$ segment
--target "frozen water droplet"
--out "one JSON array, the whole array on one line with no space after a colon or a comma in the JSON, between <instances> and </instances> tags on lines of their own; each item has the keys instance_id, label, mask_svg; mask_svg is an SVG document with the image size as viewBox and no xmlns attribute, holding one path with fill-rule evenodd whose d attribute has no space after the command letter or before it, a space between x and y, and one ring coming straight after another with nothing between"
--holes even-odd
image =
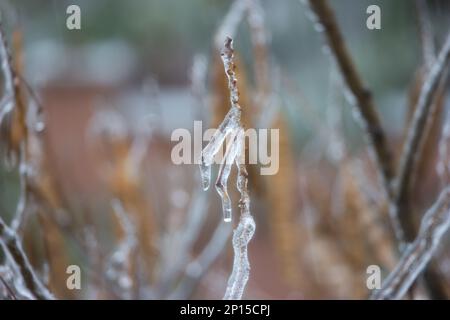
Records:
<instances>
[{"instance_id":1,"label":"frozen water droplet","mask_svg":"<svg viewBox=\"0 0 450 320\"><path fill-rule=\"evenodd\" d=\"M35 130L38 132L42 132L45 128L45 123L41 121L40 121L36 123L35 126Z\"/></svg>"}]
</instances>

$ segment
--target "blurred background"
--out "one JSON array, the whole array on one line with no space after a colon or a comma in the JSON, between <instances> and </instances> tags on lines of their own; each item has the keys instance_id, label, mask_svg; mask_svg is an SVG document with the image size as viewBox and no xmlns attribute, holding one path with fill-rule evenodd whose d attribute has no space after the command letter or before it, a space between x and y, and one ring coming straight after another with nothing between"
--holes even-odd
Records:
<instances>
[{"instance_id":1,"label":"blurred background","mask_svg":"<svg viewBox=\"0 0 450 320\"><path fill-rule=\"evenodd\" d=\"M29 140L28 164L32 171L25 203L18 168L6 160L0 170L0 215L10 224L19 204L26 203L20 233L25 251L40 278L59 299L167 299L174 298L221 299L234 261L230 227L238 222L238 196L233 173L228 184L234 206L232 225L223 222L220 198L214 188L202 191L198 165L174 165L171 160L172 130L183 127L193 133L194 120L203 120L203 128L218 127L229 107L229 97L217 43L228 14L238 19L233 37L245 127L280 129L280 170L275 176L259 176L259 165L249 165L251 204L257 231L249 246L251 273L244 299L281 299L366 298L370 293L366 286L367 266L377 264L385 277L397 262L385 199L365 138L338 72L324 44L323 36L310 18L308 6L296 0L260 1L240 13L234 1L214 0L154 0L109 1L0 0L2 27L23 75L42 107L41 120L46 127ZM416 1L330 0L355 64L366 84L371 89L393 152L398 156L420 87L424 62ZM439 102L438 116L429 136L419 174L421 183L414 191L414 213L419 218L442 187L436 169L439 141L448 106L445 90ZM449 28L450 2L433 0L427 3L437 52ZM66 266L74 264L81 266L81 291L66 288ZM81 30L66 29L66 8L73 3L81 7ZM367 7L373 3L381 8L381 31L366 28ZM450 290L450 254L443 247L436 262L444 275L443 281ZM13 274L2 269L5 280ZM258 42L258 31L264 39Z\"/></svg>"}]
</instances>

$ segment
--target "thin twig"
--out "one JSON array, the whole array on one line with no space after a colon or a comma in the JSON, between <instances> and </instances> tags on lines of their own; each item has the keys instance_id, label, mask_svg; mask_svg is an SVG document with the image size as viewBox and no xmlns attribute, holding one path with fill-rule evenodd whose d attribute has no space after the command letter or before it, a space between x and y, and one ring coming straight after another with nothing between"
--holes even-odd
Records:
<instances>
[{"instance_id":1,"label":"thin twig","mask_svg":"<svg viewBox=\"0 0 450 320\"><path fill-rule=\"evenodd\" d=\"M442 237L447 231L450 226L450 187L446 187L441 193L437 201L427 212L422 219L420 231L416 239L405 251L397 266L384 282L383 287L372 296L372 299L401 299L408 290L418 276L425 268L438 247Z\"/></svg>"},{"instance_id":2,"label":"thin twig","mask_svg":"<svg viewBox=\"0 0 450 320\"><path fill-rule=\"evenodd\" d=\"M0 57L5 86L4 94L0 103L0 124L6 113L13 112L17 112L21 135L17 151L19 159L20 191L20 196L12 226L13 230L18 230L24 218L28 196L27 160L28 144L28 129L26 123L26 105L22 93L21 84L17 70L14 69L13 60L8 48L8 44L3 32L2 24L0 22Z\"/></svg>"},{"instance_id":3,"label":"thin twig","mask_svg":"<svg viewBox=\"0 0 450 320\"><path fill-rule=\"evenodd\" d=\"M348 88L356 101L356 107L360 114L369 139L370 145L374 152L376 160L387 194L391 195L391 184L394 174L393 162L391 153L388 147L385 131L382 128L376 106L371 93L368 88L364 85L362 80L356 69L344 40L333 11L326 0L309 0L309 5L314 12L320 25L323 26L324 33L332 54L335 59L344 80Z\"/></svg>"}]
</instances>

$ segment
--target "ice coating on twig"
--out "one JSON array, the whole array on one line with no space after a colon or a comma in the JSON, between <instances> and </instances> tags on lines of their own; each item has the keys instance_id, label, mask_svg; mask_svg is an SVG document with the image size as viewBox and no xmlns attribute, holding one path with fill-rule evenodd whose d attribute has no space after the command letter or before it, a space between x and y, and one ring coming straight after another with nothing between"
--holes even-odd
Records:
<instances>
[{"instance_id":1,"label":"ice coating on twig","mask_svg":"<svg viewBox=\"0 0 450 320\"><path fill-rule=\"evenodd\" d=\"M245 148L245 146L241 139L239 155L236 160L236 164L238 167L238 176L237 187L241 195L239 205L241 212L240 221L238 227L234 230L233 237L234 260L233 265L233 269L228 281L226 292L224 296L224 300L237 300L241 299L247 282L249 278L250 270L250 266L248 258L248 242L252 239L256 226L253 218L250 212L250 199L247 186L248 184L248 174L244 162L242 161Z\"/></svg>"},{"instance_id":2,"label":"ice coating on twig","mask_svg":"<svg viewBox=\"0 0 450 320\"><path fill-rule=\"evenodd\" d=\"M238 103L239 101L239 92L237 86L237 79L234 71L235 67L233 60L232 38L227 37L221 55L228 81L228 85L230 92L230 97L231 107L229 111L208 144L203 150L201 154L200 167L202 182L202 186L204 190L209 189L211 177L211 166L214 162L214 158L222 146L227 137L231 137L232 145L227 147L227 153L220 168L218 179L216 185L216 189L222 198L224 213L224 218L227 222L231 221L231 205L226 188L226 184L232 165L237 154L236 148L232 146L237 143L236 137L238 136L240 131L243 131L241 124L241 108Z\"/></svg>"},{"instance_id":3,"label":"ice coating on twig","mask_svg":"<svg viewBox=\"0 0 450 320\"><path fill-rule=\"evenodd\" d=\"M436 166L436 170L442 184L445 185L450 182L450 140L450 111L448 111L445 118L441 135L438 146L438 158Z\"/></svg>"},{"instance_id":4,"label":"ice coating on twig","mask_svg":"<svg viewBox=\"0 0 450 320\"><path fill-rule=\"evenodd\" d=\"M382 289L374 293L371 299L401 299L408 290L417 277L424 269L437 249L442 237L450 226L450 187L447 187L440 195L436 203L427 211L422 220L418 236L414 242L408 246L396 268L388 277L384 283Z\"/></svg>"},{"instance_id":5,"label":"ice coating on twig","mask_svg":"<svg viewBox=\"0 0 450 320\"><path fill-rule=\"evenodd\" d=\"M224 222L230 222L232 218L232 206L230 197L228 193L227 186L228 177L229 177L233 163L238 153L241 142L244 137L242 128L240 129L237 134L232 134L232 140L231 144L227 146L227 149L224 160L220 167L218 177L216 183L216 189L221 197L224 217Z\"/></svg>"},{"instance_id":6,"label":"ice coating on twig","mask_svg":"<svg viewBox=\"0 0 450 320\"><path fill-rule=\"evenodd\" d=\"M422 155L424 141L430 126L436 114L437 103L434 103L436 94L445 83L448 72L448 67L450 63L450 33L449 33L437 57L426 76L423 83L410 126L408 130L402 153L400 157L398 176L397 180L396 195L393 208L393 215L397 216L402 227L405 236L405 240L411 240L414 226L407 208L403 207L404 200L408 195L411 182L414 178L415 170Z\"/></svg>"},{"instance_id":7,"label":"ice coating on twig","mask_svg":"<svg viewBox=\"0 0 450 320\"><path fill-rule=\"evenodd\" d=\"M208 190L210 185L211 175L211 165L213 164L215 155L217 154L226 138L230 133L235 131L239 126L240 119L241 113L240 109L234 108L232 107L225 117L224 121L221 124L213 136L208 144L203 150L201 154L200 166L202 181L202 186L204 190Z\"/></svg>"},{"instance_id":8,"label":"ice coating on twig","mask_svg":"<svg viewBox=\"0 0 450 320\"><path fill-rule=\"evenodd\" d=\"M132 299L133 278L130 274L132 255L136 251L137 245L136 232L135 227L120 201L115 198L112 202L112 206L117 217L124 232L124 237L110 258L108 262L106 273L107 279L119 290L117 290L124 299Z\"/></svg>"},{"instance_id":9,"label":"ice coating on twig","mask_svg":"<svg viewBox=\"0 0 450 320\"><path fill-rule=\"evenodd\" d=\"M46 300L53 299L52 295L36 275L22 247L21 241L19 239L16 232L6 225L0 216L0 244L5 254L7 263L10 265L16 276L21 277L23 281L23 287L18 290L23 292L27 291L32 294L33 298Z\"/></svg>"},{"instance_id":10,"label":"ice coating on twig","mask_svg":"<svg viewBox=\"0 0 450 320\"><path fill-rule=\"evenodd\" d=\"M234 162L238 168L237 187L241 196L239 201L240 213L240 220L238 226L234 231L233 238L234 258L233 269L228 281L224 299L241 299L247 282L249 278L250 268L247 251L247 247L249 242L253 236L255 229L255 223L250 211L250 199L248 191L248 175L245 164L245 136L241 121L241 108L239 104L239 94L233 59L233 54L232 39L227 36L223 48L221 55L225 71L228 81L228 86L230 93L230 100L231 106L230 110L209 143L202 152L200 166L202 177L202 181L204 189L209 188L210 178L210 167L213 162L214 157L221 147L224 141L229 137L225 156L221 165L216 183L216 188L222 199L222 203L225 222L230 222L232 218L231 201L227 189L227 182Z\"/></svg>"},{"instance_id":11,"label":"ice coating on twig","mask_svg":"<svg viewBox=\"0 0 450 320\"><path fill-rule=\"evenodd\" d=\"M249 278L250 270L250 266L248 258L248 252L247 247L249 242L253 236L255 229L255 223L253 217L249 215L242 216L238 226L233 233L233 242L234 256L233 269L228 281L227 288L224 297L225 300L237 300L241 299L247 282Z\"/></svg>"},{"instance_id":12,"label":"ice coating on twig","mask_svg":"<svg viewBox=\"0 0 450 320\"><path fill-rule=\"evenodd\" d=\"M14 94L15 96L13 81L13 74L10 65L10 57L6 45L6 41L4 38L3 32L0 32L0 54L1 68L4 79L4 85L3 96L0 101L0 124L7 113L11 112L14 106Z\"/></svg>"}]
</instances>

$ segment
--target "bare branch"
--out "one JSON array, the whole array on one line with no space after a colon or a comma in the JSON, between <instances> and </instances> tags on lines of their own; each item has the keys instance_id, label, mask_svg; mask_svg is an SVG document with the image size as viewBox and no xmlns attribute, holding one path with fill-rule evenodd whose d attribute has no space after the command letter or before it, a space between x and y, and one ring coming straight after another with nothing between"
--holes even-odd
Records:
<instances>
[{"instance_id":1,"label":"bare branch","mask_svg":"<svg viewBox=\"0 0 450 320\"><path fill-rule=\"evenodd\" d=\"M113 289L120 298L127 299L132 299L136 282L135 276L133 273L133 263L135 259L138 243L135 226L128 212L126 212L122 202L117 199L112 199L111 205L116 216L124 233L124 237L120 241L115 250L108 260L105 274L106 278L112 285Z\"/></svg>"},{"instance_id":2,"label":"bare branch","mask_svg":"<svg viewBox=\"0 0 450 320\"><path fill-rule=\"evenodd\" d=\"M387 143L386 135L381 125L379 116L371 93L364 84L356 69L344 40L333 11L326 0L309 0L309 5L317 17L317 21L323 28L324 33L332 55L335 59L344 80L348 88L355 99L357 109L360 114L369 139L370 145L374 152L376 160L387 194L391 195L391 182L394 176L394 172L392 156Z\"/></svg>"}]
</instances>

